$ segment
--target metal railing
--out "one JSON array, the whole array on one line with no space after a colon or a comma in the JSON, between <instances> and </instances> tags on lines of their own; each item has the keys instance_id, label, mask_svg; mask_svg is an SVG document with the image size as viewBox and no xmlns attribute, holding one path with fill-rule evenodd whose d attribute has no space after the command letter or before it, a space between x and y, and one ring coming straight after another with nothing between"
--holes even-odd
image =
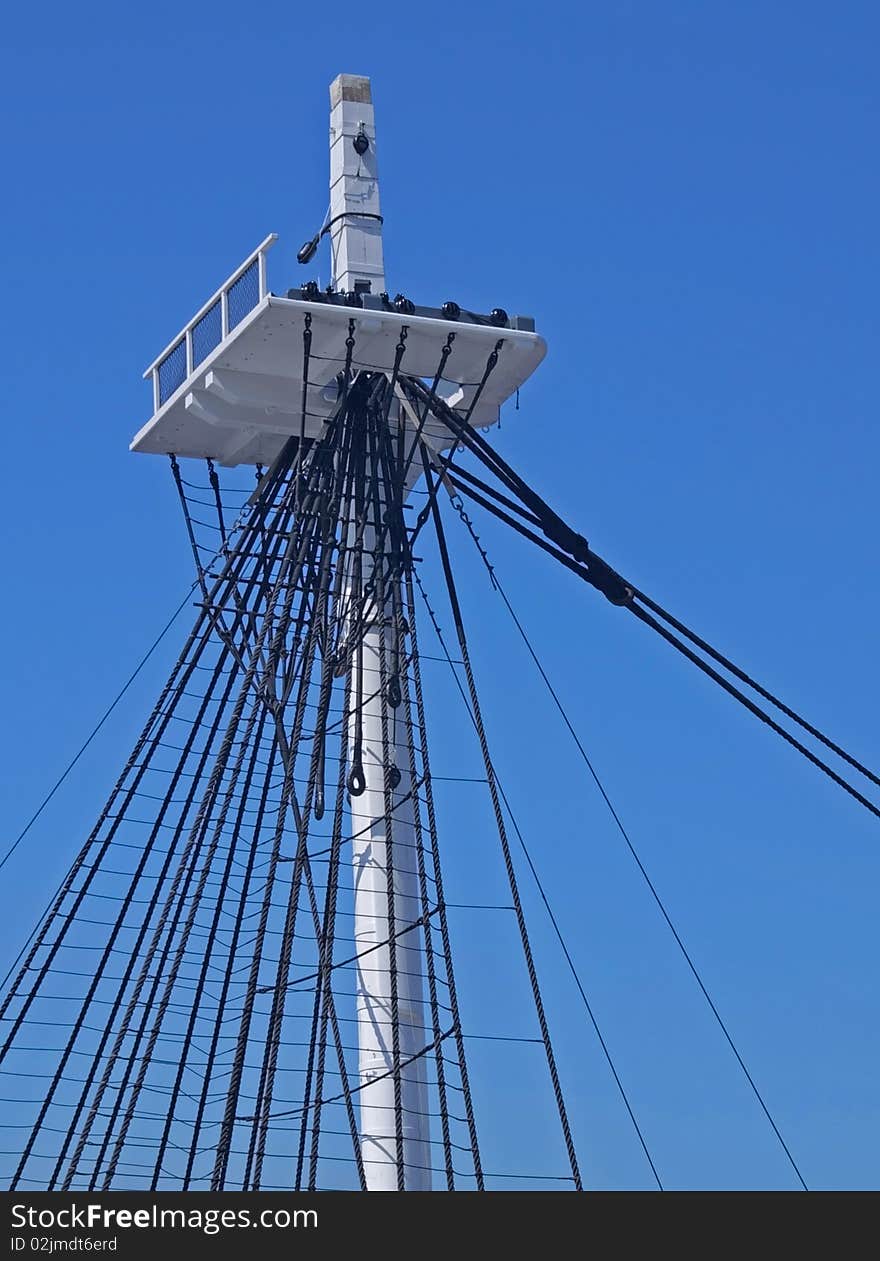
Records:
<instances>
[{"instance_id":1,"label":"metal railing","mask_svg":"<svg viewBox=\"0 0 880 1261\"><path fill-rule=\"evenodd\" d=\"M145 371L144 379L152 378L154 411L158 410L190 376L195 369L268 293L266 255L277 239L277 234L272 233L246 258Z\"/></svg>"}]
</instances>

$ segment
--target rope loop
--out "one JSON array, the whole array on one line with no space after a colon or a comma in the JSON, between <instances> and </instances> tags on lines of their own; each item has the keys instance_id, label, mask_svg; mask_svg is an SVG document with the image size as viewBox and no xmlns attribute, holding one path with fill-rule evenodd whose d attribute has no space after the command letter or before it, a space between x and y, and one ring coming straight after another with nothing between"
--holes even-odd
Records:
<instances>
[{"instance_id":1,"label":"rope loop","mask_svg":"<svg viewBox=\"0 0 880 1261\"><path fill-rule=\"evenodd\" d=\"M359 797L366 791L366 781L362 763L359 757L352 765L347 781L349 792L353 797Z\"/></svg>"}]
</instances>

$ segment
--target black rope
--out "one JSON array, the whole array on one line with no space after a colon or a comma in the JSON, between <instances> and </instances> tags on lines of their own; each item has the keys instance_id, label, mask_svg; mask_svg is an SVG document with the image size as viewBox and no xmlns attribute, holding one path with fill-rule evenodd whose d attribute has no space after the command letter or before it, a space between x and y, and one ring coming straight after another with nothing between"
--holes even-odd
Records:
<instances>
[{"instance_id":1,"label":"black rope","mask_svg":"<svg viewBox=\"0 0 880 1261\"><path fill-rule=\"evenodd\" d=\"M40 1078L41 1093L22 1124L15 1185L29 1186L37 1169L52 1188L116 1189L137 1174L148 1188L264 1187L287 1158L292 1188L318 1188L326 1161L347 1160L365 1190L373 1163L363 1151L354 1104L371 1080L351 1081L348 1006L377 970L390 985L374 1015L388 1034L387 1075L395 1088L385 1137L398 1186L412 1185L417 1170L437 1166L450 1190L464 1177L484 1188L443 890L413 605L412 556L403 511L408 469L432 411L406 395L404 327L389 375L354 373L354 320L350 320L336 406L310 441L289 439L232 521L213 461L206 468L219 524L199 520L176 458L171 463L201 586L193 633L98 821L27 949L8 999L5 1080ZM352 910L341 904L343 845L384 832L385 928L369 946L335 931ZM352 740L366 707L382 716L383 810L365 827L345 828L345 794ZM298 1087L295 1136L282 1155L273 1141L291 1074ZM321 1136L347 1130L328 1128L331 1107L347 1121L352 1154L343 1156ZM325 770L338 759L333 819L322 828ZM44 1074L21 1074L24 1057L57 1040ZM440 1134L409 1139L412 1117L438 1116ZM498 343L472 396L469 416L498 358ZM198 530L218 530L221 552L201 547ZM414 1154L421 1139L443 1151L440 1162ZM455 335L444 343L429 400L441 378ZM364 659L364 637L374 629L379 653ZM457 1152L470 1152L474 1173L458 1170ZM411 882L405 904L395 890L398 875ZM414 998L413 977L426 983L427 997ZM310 349L304 337L304 384Z\"/></svg>"},{"instance_id":2,"label":"black rope","mask_svg":"<svg viewBox=\"0 0 880 1261\"><path fill-rule=\"evenodd\" d=\"M102 713L97 722L32 814L10 847L0 860L0 870L4 866L92 743L186 606L196 586L196 580L151 643L112 700ZM0 990L4 989L7 981L28 943L23 948L0 983Z\"/></svg>"},{"instance_id":3,"label":"black rope","mask_svg":"<svg viewBox=\"0 0 880 1261\"><path fill-rule=\"evenodd\" d=\"M484 1190L484 1181L455 980L451 946L441 870L437 826L432 786L419 655L417 641L417 623L413 584L413 568L409 566L406 572L406 610L412 643L413 685L416 704L416 719L426 790L426 808L429 839L436 891L437 907L449 999L469 1137L477 1189ZM442 1082L439 1046L440 1028L435 987L432 981L430 992L432 1028L438 1048L438 1083ZM426 952L430 960L428 922L426 918L425 932ZM420 849L419 879L423 882L424 856ZM443 1122L444 1154L448 1146L447 1123ZM447 1186L451 1182L447 1160ZM423 889L422 898L424 905L428 894ZM441 1105L441 1118L447 1115ZM411 762L411 775L415 773Z\"/></svg>"},{"instance_id":4,"label":"black rope","mask_svg":"<svg viewBox=\"0 0 880 1261\"><path fill-rule=\"evenodd\" d=\"M661 607L641 591L633 587L634 597L688 639L714 660L768 701L794 722L874 784L880 788L880 777L792 709L777 697Z\"/></svg>"},{"instance_id":5,"label":"black rope","mask_svg":"<svg viewBox=\"0 0 880 1261\"><path fill-rule=\"evenodd\" d=\"M210 485L213 491L218 520L218 526L221 537L223 549L227 546L227 537L219 479L212 459L207 459L207 465Z\"/></svg>"},{"instance_id":6,"label":"black rope","mask_svg":"<svg viewBox=\"0 0 880 1261\"><path fill-rule=\"evenodd\" d=\"M381 706L382 780L384 815L384 860L386 883L387 945L388 949L394 1106L394 1136L397 1190L406 1191L406 1169L403 1126L403 1092L401 1068L399 986L397 955L397 896L395 888L395 848L393 794L400 775L389 744L388 707L385 703ZM371 496L374 515L373 526L374 532L378 530L383 519L383 507L379 491L375 427L371 427L369 438L370 457L372 461ZM380 568L377 564L376 587L376 619L380 626L385 622L387 603L384 578ZM386 658L386 634L381 634L378 650L381 696L387 696L388 674ZM398 345L395 363L395 377L404 348L403 338Z\"/></svg>"},{"instance_id":7,"label":"black rope","mask_svg":"<svg viewBox=\"0 0 880 1261\"><path fill-rule=\"evenodd\" d=\"M117 1047L121 1045L136 1011L142 1014L135 1035L135 1046L139 1047L145 1035L148 1015L152 1010L160 978L170 951L175 930L186 900L186 893L194 871L192 864L187 868L182 894L173 913L170 930L160 954L161 963L156 969L154 978L150 978L149 973L164 932L164 926L176 898L184 872L187 854L185 849L181 863L174 875L171 887L141 970L135 989L129 1002L124 1022L117 1039ZM182 834L186 819L203 770L217 734L234 679L234 675L230 680L211 724L208 741L202 753L197 773L193 775L186 811L181 814L175 836L174 845ZM96 1161L92 1186L97 1185L97 1177L112 1136L112 1132L122 1106L124 1093L129 1081L133 1057L130 1058L122 1083L117 1087L110 1120ZM161 884L159 880L152 900L149 914L144 923L144 933L149 924ZM150 996L146 1004L141 1001L142 987L148 980L151 984ZM248 582L246 591L254 589L260 594L259 585L255 589L256 578L252 575ZM283 507L279 511L281 523L289 518L289 508ZM276 535L275 555L280 551L282 531ZM178 773L183 765L182 760L178 765ZM209 690L206 700L212 695ZM157 1034L162 1025L157 1025Z\"/></svg>"},{"instance_id":8,"label":"black rope","mask_svg":"<svg viewBox=\"0 0 880 1261\"><path fill-rule=\"evenodd\" d=\"M303 460L305 456L306 440L306 415L309 380L309 369L311 350L312 334L311 330L312 316L310 312L306 312L304 319L303 332L302 386L301 401L301 412L297 466L297 473L301 473Z\"/></svg>"},{"instance_id":9,"label":"black rope","mask_svg":"<svg viewBox=\"0 0 880 1261\"><path fill-rule=\"evenodd\" d=\"M378 434L386 503L393 503L396 511L387 514L393 578L392 586L394 630L398 677L397 704L403 703L408 770L411 784L424 783L429 828L434 829L433 798L428 766L427 733L420 722L418 740L422 758L422 774L416 764L416 744L408 672L402 674L403 686L401 691L399 667L405 635L409 631L412 641L412 669L416 684L420 687L415 621L411 600L408 607L409 617L405 616L400 577L405 571L410 582L411 557L407 548L401 508L405 494L406 463L403 436L401 431L396 461L402 470L399 477L394 477L394 456L386 428ZM414 809L413 822L432 1030L437 1047L435 1058L447 1190L455 1190L455 1178L449 1122L445 1066L440 1044L440 1017L435 964L431 936L431 915L421 813ZM434 381L435 386L450 351L454 334L449 334ZM447 981L452 998L457 1040L460 1044L460 1034L453 982ZM469 1105L466 1065L462 1054L460 1071ZM479 1154L474 1132L471 1137L475 1168L479 1169ZM445 960L448 936L444 940L444 959L451 977L451 960ZM442 903L442 888L438 888L438 912ZM435 886L439 880L439 862L435 874ZM414 454L418 432L408 459ZM482 1189L481 1173L478 1177L478 1188Z\"/></svg>"},{"instance_id":10,"label":"black rope","mask_svg":"<svg viewBox=\"0 0 880 1261\"><path fill-rule=\"evenodd\" d=\"M743 706L807 759L812 764L875 816L880 818L880 808L872 802L757 705L678 639L650 614L636 604L632 604L629 609L637 618L656 632Z\"/></svg>"},{"instance_id":11,"label":"black rope","mask_svg":"<svg viewBox=\"0 0 880 1261\"><path fill-rule=\"evenodd\" d=\"M320 951L320 1020L317 1035L317 1060L315 1076L315 1091L309 1159L308 1190L316 1191L320 1154L320 1142L327 1042L328 1011L332 981L333 958L339 877L347 763L347 752L344 741L340 749L331 848ZM349 1089L346 1093L346 1104L351 1132L353 1149L358 1165L361 1189L367 1189L352 1102ZM345 708L347 711L350 692L350 676L345 687Z\"/></svg>"},{"instance_id":12,"label":"black rope","mask_svg":"<svg viewBox=\"0 0 880 1261\"><path fill-rule=\"evenodd\" d=\"M51 964L54 954L63 942L63 935L58 937L50 950L48 958L43 963L41 971L41 976L45 974ZM99 856L98 862L92 864L85 884L80 891L79 898L85 895L88 890L88 885L92 877L92 873L99 868L101 860ZM66 930L67 924L71 922L74 918L76 909L76 902L71 911L65 918L62 925L62 934ZM112 948L112 943L122 921L121 918L117 921L117 925L108 943L108 947ZM85 1011L91 998L94 994L94 987L87 996L83 1008L83 1012ZM106 846L113 838L113 834L116 825L114 824L102 852L106 852ZM32 987L31 994L31 998L39 989L39 976L36 984ZM161 736L162 727L161 725L158 732L154 739L153 745L155 748L155 743ZM135 792L140 776L141 772L139 772L138 777L135 782L131 787ZM68 1052L72 1051L73 1043L73 1039L68 1045ZM103 963L96 976L96 981L103 970ZM104 817L108 817L110 811L105 808ZM138 746L138 751L143 744L143 737ZM200 647L204 647L205 638L204 636ZM163 701L169 689L166 687L166 693L163 693ZM144 736L148 736L149 729L149 724ZM123 904L122 917L125 913L125 907ZM136 762L137 753L131 761ZM222 664L222 655L217 665ZM173 792L173 785L169 790L169 794ZM159 709L162 709L162 703L160 703ZM135 883L137 878L137 873L135 873ZM153 842L155 839L155 833L154 831ZM126 776L123 776L122 784ZM76 1025L74 1031L74 1037L76 1030ZM149 852L149 845L146 851ZM49 1097L51 1099L51 1090ZM107 956L105 952L105 960ZM210 697L210 692L207 699ZM24 1014L23 1011L20 1016ZM80 1019L82 1019L82 1012ZM39 1122L37 1128L39 1127Z\"/></svg>"},{"instance_id":13,"label":"black rope","mask_svg":"<svg viewBox=\"0 0 880 1261\"><path fill-rule=\"evenodd\" d=\"M506 871L537 1016L540 1028L564 1140L576 1189L583 1190L577 1158L557 1069L521 901L495 777L482 718L476 686L471 666L468 646L437 500L432 498L432 512L452 614L466 677L471 708L481 749ZM427 485L432 488L433 478L427 452L423 449L423 464Z\"/></svg>"},{"instance_id":14,"label":"black rope","mask_svg":"<svg viewBox=\"0 0 880 1261\"><path fill-rule=\"evenodd\" d=\"M154 1189L158 1182L170 1136L177 1102L180 1094L217 938L220 918L233 870L233 862L242 836L242 816L239 812L228 849L215 902L214 912L208 931L208 946L204 951L193 1003L185 1034L154 1169ZM258 702L252 708L230 781L226 787L222 808L215 823L211 846L204 861L201 888L211 867L227 815L233 804L236 789L250 744L251 749L241 795L239 809L247 798L256 766L256 758L267 717L266 708ZM193 900L186 927L177 947L177 954L181 959L195 920L199 900ZM237 729L240 719L234 710L228 730L230 737ZM169 999L175 980L170 976L165 989ZM241 688L245 694L248 689L246 681ZM190 1170L194 1151L190 1148ZM250 740L255 729L256 737Z\"/></svg>"},{"instance_id":15,"label":"black rope","mask_svg":"<svg viewBox=\"0 0 880 1261\"><path fill-rule=\"evenodd\" d=\"M249 848L239 901L234 916L232 937L228 946L227 959L221 990L217 1003L218 1014L226 1009L237 951L250 892L258 846L258 839L262 832L277 742L277 735L272 743L268 767L264 775L259 800L258 811ZM193 1145L182 1182L182 1189L187 1190L192 1179L195 1147L202 1125L220 1039L222 1024L218 1018L215 1022L210 1045L203 1071L203 1080L193 1132ZM253 775L259 743L259 735L254 747L249 775ZM243 810L249 784L242 794L238 825L242 826ZM222 1120L217 1123L222 1127Z\"/></svg>"},{"instance_id":16,"label":"black rope","mask_svg":"<svg viewBox=\"0 0 880 1261\"><path fill-rule=\"evenodd\" d=\"M171 868L190 808L195 798L198 780L194 777L157 881L133 948L128 955L128 961L79 1100L73 1124L84 1109L105 1048L108 1042L158 902L163 882ZM84 1124L82 1136L70 1162L70 1169L61 1189L67 1189L83 1153L114 1069L137 1011L146 1012L146 1007L140 1007L140 998L153 956L152 946L143 964L118 1031L103 1074ZM121 909L95 973L94 983L82 1007L79 1019L83 1020L101 979L131 903L130 893L135 886L133 882L127 898L122 899ZM148 853L154 846L158 830L176 787L176 781L172 779L154 825L148 845ZM63 1144L50 1184L50 1190L61 1176L67 1146ZM224 698L231 691L236 675L229 673ZM206 763L215 733L212 732L203 756ZM54 1093L54 1088L47 1096L47 1104ZM67 1045L72 1049L74 1042L73 1038Z\"/></svg>"},{"instance_id":17,"label":"black rope","mask_svg":"<svg viewBox=\"0 0 880 1261\"><path fill-rule=\"evenodd\" d=\"M679 949L698 985L719 1027L730 1047L759 1105L770 1125L803 1190L807 1190L807 1185L768 1107L744 1061L704 982L668 913L667 909L640 858L609 796L531 642L469 522L464 519L487 568L493 586L499 593L553 701L635 862ZM660 1178L591 1008L556 920L512 813L512 819L541 896L619 1090L659 1187L663 1189ZM510 807L505 796L505 803L510 814Z\"/></svg>"},{"instance_id":18,"label":"black rope","mask_svg":"<svg viewBox=\"0 0 880 1261\"><path fill-rule=\"evenodd\" d=\"M567 525L519 478L478 433L472 431L467 436L461 435L464 444L513 491L520 495L534 522L538 523L547 539L542 539L500 507L507 498L491 490L492 500L458 478L453 479L456 488L561 562L579 577L603 593L610 602L626 608L696 666L873 815L880 818L880 808L776 721L764 710L709 665L646 610L651 609L738 678L875 784L880 784L878 776L740 669L633 586L590 549L586 540ZM448 407L444 414L454 434L460 431L461 423ZM441 409L446 405L435 399L434 407Z\"/></svg>"},{"instance_id":19,"label":"black rope","mask_svg":"<svg viewBox=\"0 0 880 1261\"><path fill-rule=\"evenodd\" d=\"M85 882L75 899L72 907L63 921L61 934L57 936L40 968L37 979L18 1014L0 1057L1 1060L14 1039L27 1012L62 942L68 926L75 916L78 907L86 893L94 873L107 851L114 837L118 821L114 820L100 849L96 860L87 874ZM91 997L94 993L109 952L105 952L105 957L96 975L80 1015L79 1021L75 1024L62 1062L56 1074L55 1081L48 1094L34 1131L26 1146L23 1160L26 1160L55 1090L59 1074L63 1071L64 1064L72 1049L86 1008ZM172 689L174 674L166 687L159 705L139 742L120 783L123 783L130 766L134 765L144 743L149 737L149 731L154 722L156 713L161 711L166 696ZM91 838L75 863L67 882L62 890L57 904L59 908L67 892L71 887L76 873L83 864L92 842ZM123 903L121 913L107 946L111 948L127 910L127 904ZM155 838L155 834L150 843L145 849L140 866L135 874L135 883L147 860L151 846ZM105 818L109 815L110 803L108 803L92 837L96 839ZM38 937L23 971L28 969L41 942ZM154 744L160 738L168 719L164 719L160 724L157 734L153 736ZM139 768L134 783L131 787L136 788L144 771ZM204 647L210 632L210 626L200 643L200 648ZM13 995L20 982L17 981L9 997ZM111 797L111 803L114 799L119 786ZM195 636L195 630L187 646Z\"/></svg>"}]
</instances>

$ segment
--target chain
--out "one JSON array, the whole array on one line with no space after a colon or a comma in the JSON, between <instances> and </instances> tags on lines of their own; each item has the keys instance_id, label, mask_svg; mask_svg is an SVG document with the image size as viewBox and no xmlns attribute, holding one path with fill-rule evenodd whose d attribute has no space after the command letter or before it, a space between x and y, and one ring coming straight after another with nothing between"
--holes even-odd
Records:
<instances>
[{"instance_id":1,"label":"chain","mask_svg":"<svg viewBox=\"0 0 880 1261\"><path fill-rule=\"evenodd\" d=\"M465 508L463 501L457 491L451 490L447 487L451 504L467 529L481 557L488 572L493 588L497 589L498 585L494 573L494 568L490 561L487 553L481 542L471 518Z\"/></svg>"}]
</instances>

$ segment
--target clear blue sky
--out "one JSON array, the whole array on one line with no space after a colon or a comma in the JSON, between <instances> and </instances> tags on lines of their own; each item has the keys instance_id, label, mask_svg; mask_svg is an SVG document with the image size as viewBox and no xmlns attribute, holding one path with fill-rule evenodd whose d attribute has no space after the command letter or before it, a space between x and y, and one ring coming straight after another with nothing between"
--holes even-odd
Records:
<instances>
[{"instance_id":1,"label":"clear blue sky","mask_svg":"<svg viewBox=\"0 0 880 1261\"><path fill-rule=\"evenodd\" d=\"M877 56L880 16L873 3L744 3L359 4L48 4L7 13L0 67L3 126L4 588L0 838L5 849L191 581L186 543L165 462L127 454L128 440L150 413L143 366L268 230L280 232L269 279L278 291L304 278L293 257L326 209L327 85L339 70L372 75L377 111L389 285L420 300L533 313L550 346L549 357L496 438L501 451L617 566L874 766L880 761L877 727L877 296L880 291ZM488 525L482 533L505 584L811 1187L880 1185L880 1016L876 941L880 827L628 616ZM456 544L496 760L662 1174L669 1187L790 1187L791 1174L494 596L459 536ZM6 969L95 816L167 667L179 628L0 878L0 960ZM557 950L530 894L536 944L586 1177L593 1187L648 1187L650 1176ZM544 1114L540 1064L530 1050L474 1051L492 1159L561 1172L562 1155ZM512 935L459 921L471 1026L492 1015L494 1032L531 1032L515 998L483 1008L478 985L517 967ZM450 836L451 893L493 893L497 877ZM441 713L434 769L466 773L476 760Z\"/></svg>"}]
</instances>

